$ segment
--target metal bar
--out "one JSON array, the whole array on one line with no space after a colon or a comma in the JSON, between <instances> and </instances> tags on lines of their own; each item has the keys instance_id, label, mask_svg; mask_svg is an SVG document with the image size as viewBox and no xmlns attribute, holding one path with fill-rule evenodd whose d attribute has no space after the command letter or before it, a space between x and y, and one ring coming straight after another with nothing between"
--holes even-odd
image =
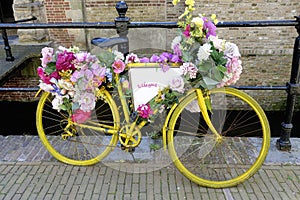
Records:
<instances>
[{"instance_id":1,"label":"metal bar","mask_svg":"<svg viewBox=\"0 0 300 200\"><path fill-rule=\"evenodd\" d=\"M0 92L15 92L13 91L27 92L38 91L39 89L40 88L34 87L28 88L12 87L4 88L6 87L1 87L0 90Z\"/></svg>"},{"instance_id":2,"label":"metal bar","mask_svg":"<svg viewBox=\"0 0 300 200\"><path fill-rule=\"evenodd\" d=\"M295 27L298 33L298 37L295 40L293 54L291 73L290 78L290 82L286 85L290 86L288 91L286 108L284 120L281 125L281 133L280 137L277 141L277 148L280 150L288 151L292 149L291 148L290 136L293 126L292 121L294 110L294 109L296 102L296 97L297 93L293 90L298 87L290 87L293 86L299 86L300 66L300 16L296 18L298 22L298 23Z\"/></svg>"},{"instance_id":3,"label":"metal bar","mask_svg":"<svg viewBox=\"0 0 300 200\"><path fill-rule=\"evenodd\" d=\"M241 90L287 90L288 88L288 86L231 86L229 87L235 88Z\"/></svg>"},{"instance_id":4,"label":"metal bar","mask_svg":"<svg viewBox=\"0 0 300 200\"><path fill-rule=\"evenodd\" d=\"M288 88L288 86L231 86L229 87L235 88L241 90L287 90ZM40 88L27 88L11 87L0 87L0 92L3 91L36 91Z\"/></svg>"},{"instance_id":5,"label":"metal bar","mask_svg":"<svg viewBox=\"0 0 300 200\"><path fill-rule=\"evenodd\" d=\"M31 21L38 19L34 16L33 17L26 19L17 20L12 23L19 23Z\"/></svg>"},{"instance_id":6,"label":"metal bar","mask_svg":"<svg viewBox=\"0 0 300 200\"><path fill-rule=\"evenodd\" d=\"M54 28L87 28L110 29L115 29L116 27L115 22L73 22L67 23L26 23L22 24L10 23L0 23L0 28L13 29L33 29ZM222 28L229 27L256 27L279 26L295 26L299 23L295 20L270 20L266 21L241 21L223 22L219 22L216 26ZM131 22L128 24L128 28L177 28L177 22Z\"/></svg>"},{"instance_id":7,"label":"metal bar","mask_svg":"<svg viewBox=\"0 0 300 200\"><path fill-rule=\"evenodd\" d=\"M0 23L0 28L13 29L38 29L57 28L70 28L68 29L75 28L73 29L82 28L88 28L107 29L115 29L116 27L114 22L75 22L69 23L65 22L67 23L21 23L17 24L13 23Z\"/></svg>"},{"instance_id":8,"label":"metal bar","mask_svg":"<svg viewBox=\"0 0 300 200\"><path fill-rule=\"evenodd\" d=\"M4 43L4 49L6 53L6 61L14 61L14 58L11 51L11 47L10 47L8 38L7 33L5 28L1 28L2 36ZM0 23L4 23L4 17L2 9L1 0L0 2Z\"/></svg>"}]
</instances>

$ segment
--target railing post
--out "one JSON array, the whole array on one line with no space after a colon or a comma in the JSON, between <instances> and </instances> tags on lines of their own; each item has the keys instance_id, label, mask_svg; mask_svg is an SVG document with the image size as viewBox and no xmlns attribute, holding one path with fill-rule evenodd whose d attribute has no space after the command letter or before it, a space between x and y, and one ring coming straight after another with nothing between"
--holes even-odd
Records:
<instances>
[{"instance_id":1,"label":"railing post","mask_svg":"<svg viewBox=\"0 0 300 200\"><path fill-rule=\"evenodd\" d=\"M128 24L130 20L131 19L125 16L128 9L128 7L125 1L119 1L116 5L116 9L119 15L119 17L115 18L115 23L117 31L117 32L119 35L119 37L126 38L128 40L127 33L128 35ZM127 43L125 43L118 45L118 50L124 54L125 55L127 55L129 51L129 46L128 42Z\"/></svg>"},{"instance_id":2,"label":"railing post","mask_svg":"<svg viewBox=\"0 0 300 200\"><path fill-rule=\"evenodd\" d=\"M2 29L1 32L2 32L2 36L4 43L4 48L6 52L6 61L14 61L14 57L12 55L11 51L11 47L10 47L7 34L6 29ZM0 2L0 23L4 23L4 17L2 9L1 0Z\"/></svg>"},{"instance_id":3,"label":"railing post","mask_svg":"<svg viewBox=\"0 0 300 200\"><path fill-rule=\"evenodd\" d=\"M296 17L295 17L298 24L294 27L296 27L298 33L298 37L295 39L293 55L291 74L289 83L287 83L288 88L288 92L286 109L284 121L281 125L282 126L280 138L277 141L277 148L280 150L287 151L291 150L290 134L293 127L292 121L295 103L296 103L296 95L299 95L299 91L300 85L299 86L300 60L300 16Z\"/></svg>"}]
</instances>

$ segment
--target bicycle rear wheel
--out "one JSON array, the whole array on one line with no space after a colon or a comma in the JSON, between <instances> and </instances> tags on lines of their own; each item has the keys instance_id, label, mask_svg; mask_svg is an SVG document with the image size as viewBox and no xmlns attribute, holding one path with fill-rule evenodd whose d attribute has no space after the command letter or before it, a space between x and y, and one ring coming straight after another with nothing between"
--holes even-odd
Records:
<instances>
[{"instance_id":1,"label":"bicycle rear wheel","mask_svg":"<svg viewBox=\"0 0 300 200\"><path fill-rule=\"evenodd\" d=\"M210 118L215 128L222 136L222 140L217 140L216 135L211 132L205 122L198 106L196 91L192 93L180 102L170 118L168 134L168 147L169 153L176 167L188 178L192 181L202 186L216 188L221 188L234 186L246 180L256 173L263 163L267 155L270 144L270 130L268 122L264 112L257 102L247 94L232 88L219 88L210 91L210 96L212 107Z\"/></svg>"},{"instance_id":2,"label":"bicycle rear wheel","mask_svg":"<svg viewBox=\"0 0 300 200\"><path fill-rule=\"evenodd\" d=\"M58 112L52 108L52 101L53 97L51 93L44 93L41 97L38 104L36 115L36 124L39 136L43 144L53 157L64 163L75 165L91 165L97 163L110 153L117 144L118 136L117 134L105 134L103 131L97 130L97 126L101 125L107 128L116 130L120 123L120 118L115 104L108 92L104 92L103 98L97 100L95 109L90 119L85 123L94 124L92 128L83 127L79 125L74 125L71 127L74 135L66 138L61 137L66 133L64 130L68 124L69 115L63 111Z\"/></svg>"}]
</instances>

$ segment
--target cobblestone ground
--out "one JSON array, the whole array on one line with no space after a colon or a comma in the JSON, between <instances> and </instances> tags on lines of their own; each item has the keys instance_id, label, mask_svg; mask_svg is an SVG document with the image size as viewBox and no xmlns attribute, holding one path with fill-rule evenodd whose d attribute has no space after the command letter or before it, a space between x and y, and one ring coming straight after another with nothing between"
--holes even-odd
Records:
<instances>
[{"instance_id":1,"label":"cobblestone ground","mask_svg":"<svg viewBox=\"0 0 300 200\"><path fill-rule=\"evenodd\" d=\"M144 174L145 169L138 168L130 169L134 166L124 162L129 172L109 167L100 163L93 166L85 167L72 166L61 163L52 158L44 149L41 144L38 137L28 136L0 136L0 200L5 199L99 199L114 199L119 200L126 199L130 200L139 199L177 200L192 199L230 200L247 199L251 200L272 199L291 199L300 200L300 178L299 151L298 140L293 140L293 152L276 152L276 148L272 147L270 152L265 164L255 175L245 182L235 187L223 189L213 189L201 187L193 183L183 176L172 164L161 168L157 166L146 166L146 171ZM286 159L281 162L278 158L272 159L273 156L280 157Z\"/></svg>"}]
</instances>

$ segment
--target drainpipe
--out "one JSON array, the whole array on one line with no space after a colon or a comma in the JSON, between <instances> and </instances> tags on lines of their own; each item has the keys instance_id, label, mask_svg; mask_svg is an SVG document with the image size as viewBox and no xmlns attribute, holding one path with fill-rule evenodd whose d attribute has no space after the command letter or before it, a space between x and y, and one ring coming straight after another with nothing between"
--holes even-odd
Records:
<instances>
[{"instance_id":1,"label":"drainpipe","mask_svg":"<svg viewBox=\"0 0 300 200\"><path fill-rule=\"evenodd\" d=\"M83 22L87 22L86 9L85 0L81 0L81 7L83 19L82 20ZM85 38L86 50L89 51L91 50L90 44L88 39L89 35L90 34L88 29L84 29Z\"/></svg>"}]
</instances>

